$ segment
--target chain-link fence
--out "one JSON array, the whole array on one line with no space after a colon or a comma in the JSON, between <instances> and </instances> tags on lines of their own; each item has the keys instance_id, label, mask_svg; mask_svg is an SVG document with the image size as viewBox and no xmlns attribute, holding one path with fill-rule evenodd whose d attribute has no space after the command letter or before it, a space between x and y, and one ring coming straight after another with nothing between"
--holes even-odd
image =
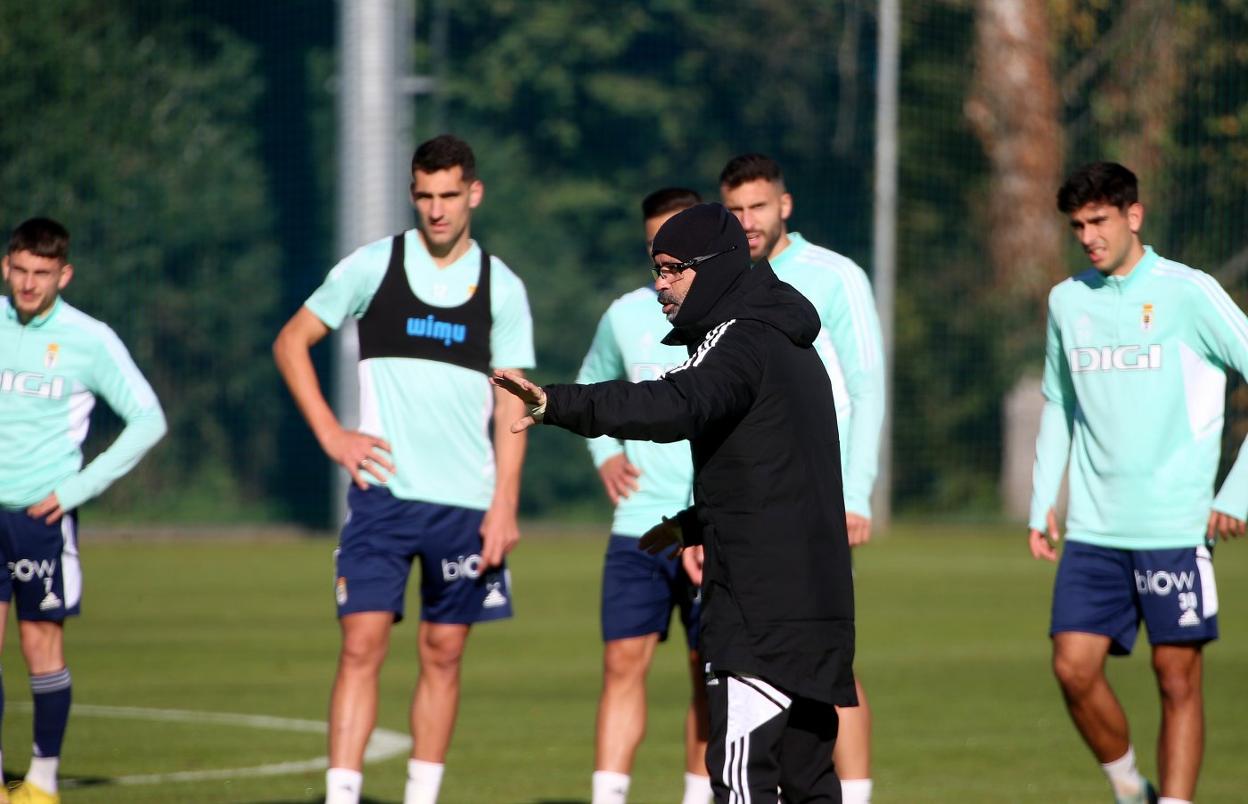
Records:
<instances>
[{"instance_id":1,"label":"chain-link fence","mask_svg":"<svg viewBox=\"0 0 1248 804\"><path fill-rule=\"evenodd\" d=\"M330 469L280 384L269 355L269 342L334 262L335 4L326 0L298 2L49 0L0 5L0 225L10 228L28 215L50 215L69 225L78 273L66 298L117 328L165 402L172 433L135 473L94 504L89 515L191 522L289 520L324 526L331 512ZM1040 369L1044 292L1080 264L1052 200L1063 173L1085 160L1116 158L1140 173L1148 214L1145 239L1167 256L1210 271L1242 302L1248 289L1248 78L1248 8L1242 3L1133 0L999 4L984 0L916 0L902 5L893 501L898 512L994 516L1001 512L1008 397ZM871 269L877 6L874 0L752 0L721 8L673 0L630 4L431 1L410 5L412 62L433 92L416 98L413 139L452 129L474 144L487 193L472 232L525 279L535 315L540 380L570 380L610 299L646 281L639 200L655 187L683 183L715 198L718 171L732 154L762 150L782 163L796 204L790 227ZM523 505L529 516L573 516L606 508L583 445L570 435L546 432L532 442ZM89 444L95 451L118 431L105 416ZM1030 16L1001 18L1013 6Z\"/></svg>"}]
</instances>

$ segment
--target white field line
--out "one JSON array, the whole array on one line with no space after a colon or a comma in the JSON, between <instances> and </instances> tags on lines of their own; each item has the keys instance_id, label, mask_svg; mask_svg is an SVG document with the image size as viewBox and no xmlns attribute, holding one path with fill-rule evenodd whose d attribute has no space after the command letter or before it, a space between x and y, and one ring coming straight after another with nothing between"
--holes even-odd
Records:
<instances>
[{"instance_id":1,"label":"white field line","mask_svg":"<svg viewBox=\"0 0 1248 804\"><path fill-rule=\"evenodd\" d=\"M172 709L111 706L106 705L72 704L71 714L76 716L186 723L197 725L212 725L306 733L326 734L326 724L321 721L236 713L227 713ZM130 785L217 780L251 777L265 777L323 770L329 765L326 755L310 759L282 762L241 768L213 769L119 776L109 779L109 784ZM411 744L408 735L376 727L367 746L364 757L366 762L377 762L407 753ZM21 702L11 704L11 710L32 711L31 704ZM73 786L68 779L66 786Z\"/></svg>"}]
</instances>

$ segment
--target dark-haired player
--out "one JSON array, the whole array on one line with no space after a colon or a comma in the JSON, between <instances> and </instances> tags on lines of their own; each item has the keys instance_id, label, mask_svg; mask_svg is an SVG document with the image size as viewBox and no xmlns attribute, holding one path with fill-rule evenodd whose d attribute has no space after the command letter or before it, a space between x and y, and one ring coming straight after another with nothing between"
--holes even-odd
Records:
<instances>
[{"instance_id":1,"label":"dark-haired player","mask_svg":"<svg viewBox=\"0 0 1248 804\"><path fill-rule=\"evenodd\" d=\"M29 671L34 703L34 754L26 778L13 789L11 801L23 804L50 804L59 801L57 769L71 704L71 679L63 652L64 620L79 613L83 577L78 557L76 509L133 468L166 431L166 421L156 396L114 331L59 298L75 273L68 259L70 235L61 224L46 218L32 218L13 230L2 267L9 296L0 298L0 558L8 567L0 576L0 638L14 596L22 651ZM84 467L81 445L87 434L90 413L98 395L125 421L125 428L109 447ZM0 802L9 800L0 785Z\"/></svg>"},{"instance_id":2,"label":"dark-haired player","mask_svg":"<svg viewBox=\"0 0 1248 804\"><path fill-rule=\"evenodd\" d=\"M300 409L327 455L350 473L349 510L336 556L335 593L343 639L329 718L328 804L354 804L359 800L364 749L376 720L378 677L393 624L404 615L403 595L413 559L420 560L422 605L418 639L421 670L411 710L413 744L404 804L425 804L437 798L458 705L461 660L471 624L511 616L510 587L504 559L519 538L516 516L525 440L509 432L507 426L523 408L513 398L490 387L489 371L501 367L522 369L534 366L531 317L523 283L502 261L487 254L470 236L470 220L485 191L468 144L445 134L420 145L413 156L411 194L421 227L362 247L336 265L322 285L284 327L273 345L276 362ZM340 425L320 389L308 350L351 315L359 320L361 420L356 431Z\"/></svg>"},{"instance_id":3,"label":"dark-haired player","mask_svg":"<svg viewBox=\"0 0 1248 804\"><path fill-rule=\"evenodd\" d=\"M746 229L752 261L767 259L778 277L797 288L815 305L822 325L815 346L831 378L839 432L848 536L851 546L865 544L871 537L870 498L878 468L878 456L885 401L882 335L869 282L861 268L848 258L807 241L798 232L789 232L787 222L793 210L793 198L787 190L780 165L765 155L750 152L728 161L720 176L721 198ZM836 744L835 766L841 779L845 804L865 804L871 799L870 756L871 713L861 683L856 680L859 706L839 710L840 731Z\"/></svg>"},{"instance_id":4,"label":"dark-haired player","mask_svg":"<svg viewBox=\"0 0 1248 804\"><path fill-rule=\"evenodd\" d=\"M700 577L691 578L681 559L648 553L638 548L639 538L664 516L672 516L691 505L693 468L688 442L625 441L605 436L589 441L590 451L615 512L604 565L601 612L604 647L604 678L597 719L592 804L622 804L626 799L634 757L644 735L646 723L646 678L657 644L666 639L673 612L678 610L686 632L693 692L685 723L685 783L682 804L705 804L712 797L705 759L708 723L703 672L696 648L698 615L697 593ZM624 379L636 382L655 378L686 361L686 350L662 342L672 327L658 306L656 290L649 284L619 297L604 313L576 381L582 384ZM697 192L672 186L651 193L641 202L647 255L657 230L674 215L701 202ZM693 550L683 560L693 561Z\"/></svg>"},{"instance_id":5,"label":"dark-haired player","mask_svg":"<svg viewBox=\"0 0 1248 804\"><path fill-rule=\"evenodd\" d=\"M1061 186L1056 199L1091 267L1054 287L1050 294L1043 391L1046 401L1037 443L1029 539L1032 556L1054 562L1059 529L1053 507L1068 463L1070 496L1066 535L1052 600L1053 668L1075 726L1101 764L1119 804L1145 804L1159 799L1137 769L1126 716L1105 675L1106 656L1130 653L1142 619L1147 626L1161 705L1158 757L1161 803L1180 804L1193 799L1203 752L1202 652L1205 644L1217 638L1217 596L1208 540L1243 535L1248 505L1248 462L1244 448L1216 497L1213 486L1219 462L1227 368L1248 374L1248 320L1212 276L1162 257L1140 241L1144 215L1135 174L1118 163L1100 162L1081 167Z\"/></svg>"}]
</instances>

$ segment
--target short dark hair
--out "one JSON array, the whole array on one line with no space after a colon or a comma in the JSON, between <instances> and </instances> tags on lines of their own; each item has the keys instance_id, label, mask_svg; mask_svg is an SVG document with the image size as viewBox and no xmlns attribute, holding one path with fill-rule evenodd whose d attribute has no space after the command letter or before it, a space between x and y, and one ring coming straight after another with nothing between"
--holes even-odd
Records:
<instances>
[{"instance_id":1,"label":"short dark hair","mask_svg":"<svg viewBox=\"0 0 1248 804\"><path fill-rule=\"evenodd\" d=\"M1120 164L1112 162L1094 162L1082 166L1068 177L1057 193L1057 208L1064 214L1068 215L1090 203L1107 203L1123 211L1138 201L1138 179L1132 171Z\"/></svg>"},{"instance_id":2,"label":"short dark hair","mask_svg":"<svg viewBox=\"0 0 1248 804\"><path fill-rule=\"evenodd\" d=\"M67 261L70 237L68 230L61 224L49 218L36 217L27 220L18 225L10 235L7 254L11 255L21 251L26 251L40 257L57 259L63 263Z\"/></svg>"},{"instance_id":3,"label":"short dark hair","mask_svg":"<svg viewBox=\"0 0 1248 804\"><path fill-rule=\"evenodd\" d=\"M413 155L411 171L414 176L417 170L427 173L432 173L452 168L457 166L461 168L464 180L470 182L476 179L475 156L470 146L463 140L450 134L442 134L420 144Z\"/></svg>"},{"instance_id":4,"label":"short dark hair","mask_svg":"<svg viewBox=\"0 0 1248 804\"><path fill-rule=\"evenodd\" d=\"M762 179L783 185L784 181L783 174L779 165L774 159L759 153L748 153L731 158L721 172L720 177L720 184L730 189L734 189L747 182Z\"/></svg>"},{"instance_id":5,"label":"short dark hair","mask_svg":"<svg viewBox=\"0 0 1248 804\"><path fill-rule=\"evenodd\" d=\"M694 190L681 187L667 187L655 191L646 196L641 203L641 208L644 221L669 213L680 211L696 205L702 202L701 196Z\"/></svg>"}]
</instances>

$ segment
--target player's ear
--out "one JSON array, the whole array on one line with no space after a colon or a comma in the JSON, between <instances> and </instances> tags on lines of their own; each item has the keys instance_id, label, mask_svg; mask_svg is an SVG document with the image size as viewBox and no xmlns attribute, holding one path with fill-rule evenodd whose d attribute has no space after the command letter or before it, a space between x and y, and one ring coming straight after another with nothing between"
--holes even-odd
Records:
<instances>
[{"instance_id":1,"label":"player's ear","mask_svg":"<svg viewBox=\"0 0 1248 804\"><path fill-rule=\"evenodd\" d=\"M60 276L57 283L58 291L63 289L68 285L72 278L74 271L73 265L68 263L67 263L62 267ZM6 259L6 268L7 266L7 257Z\"/></svg>"},{"instance_id":2,"label":"player's ear","mask_svg":"<svg viewBox=\"0 0 1248 804\"><path fill-rule=\"evenodd\" d=\"M1141 203L1137 202L1132 204L1128 207L1126 215L1131 232L1138 235L1142 227L1145 213L1144 207Z\"/></svg>"},{"instance_id":3,"label":"player's ear","mask_svg":"<svg viewBox=\"0 0 1248 804\"><path fill-rule=\"evenodd\" d=\"M474 179L469 186L469 208L474 209L481 204L484 194L484 184L480 179Z\"/></svg>"},{"instance_id":4,"label":"player's ear","mask_svg":"<svg viewBox=\"0 0 1248 804\"><path fill-rule=\"evenodd\" d=\"M0 269L2 269L2 275L4 280L7 282L10 268L9 265L9 258L7 254L0 260Z\"/></svg>"},{"instance_id":5,"label":"player's ear","mask_svg":"<svg viewBox=\"0 0 1248 804\"><path fill-rule=\"evenodd\" d=\"M788 221L793 209L793 202L792 195L788 192L783 192L780 197L780 218L784 221Z\"/></svg>"}]
</instances>

